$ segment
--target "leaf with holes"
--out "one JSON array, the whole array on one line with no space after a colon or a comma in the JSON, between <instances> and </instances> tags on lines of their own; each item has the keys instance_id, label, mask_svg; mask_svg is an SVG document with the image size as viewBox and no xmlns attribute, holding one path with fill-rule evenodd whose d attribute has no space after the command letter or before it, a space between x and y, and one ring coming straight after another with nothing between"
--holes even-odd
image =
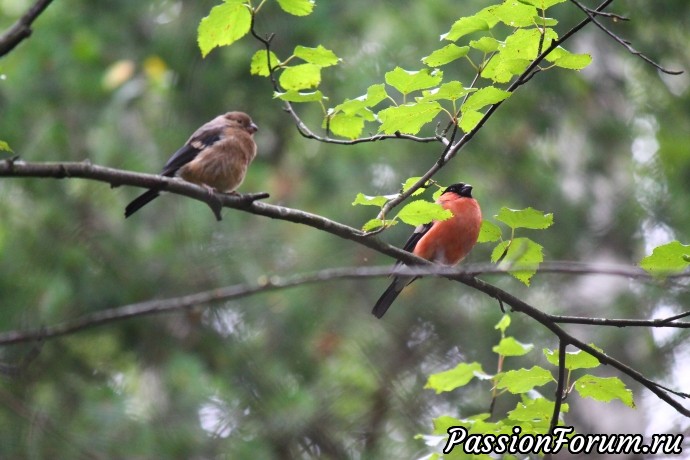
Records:
<instances>
[{"instance_id":1,"label":"leaf with holes","mask_svg":"<svg viewBox=\"0 0 690 460\"><path fill-rule=\"evenodd\" d=\"M603 402L609 402L615 399L619 400L629 407L635 408L635 405L632 393L619 378L615 377L604 378L591 375L584 375L575 381L574 386L575 391L579 393L581 397L588 397Z\"/></svg>"}]
</instances>

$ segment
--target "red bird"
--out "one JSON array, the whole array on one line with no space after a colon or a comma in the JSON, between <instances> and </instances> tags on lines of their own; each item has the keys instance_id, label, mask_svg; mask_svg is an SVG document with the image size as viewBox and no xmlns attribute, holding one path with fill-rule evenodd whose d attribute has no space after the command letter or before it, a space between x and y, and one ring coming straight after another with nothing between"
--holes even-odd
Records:
<instances>
[{"instance_id":1,"label":"red bird","mask_svg":"<svg viewBox=\"0 0 690 460\"><path fill-rule=\"evenodd\" d=\"M403 249L432 262L451 266L456 264L466 257L477 241L482 220L480 207L478 203L472 196L472 186L464 183L459 183L447 187L437 201L443 208L449 210L454 214L452 218L442 221L436 221L417 227L406 243ZM376 303L372 311L377 318L381 318L403 289L418 277L412 276L395 276L392 282ZM398 262L396 267L402 263Z\"/></svg>"},{"instance_id":2,"label":"red bird","mask_svg":"<svg viewBox=\"0 0 690 460\"><path fill-rule=\"evenodd\" d=\"M227 193L234 192L243 181L248 167L256 155L257 148L252 135L259 129L248 115L242 112L229 112L215 118L198 128L180 149L173 154L164 166L161 175L171 177L178 175L185 180L205 187L211 192L217 191ZM154 199L159 196L160 189L153 188L145 192L130 203L125 210L126 218Z\"/></svg>"}]
</instances>

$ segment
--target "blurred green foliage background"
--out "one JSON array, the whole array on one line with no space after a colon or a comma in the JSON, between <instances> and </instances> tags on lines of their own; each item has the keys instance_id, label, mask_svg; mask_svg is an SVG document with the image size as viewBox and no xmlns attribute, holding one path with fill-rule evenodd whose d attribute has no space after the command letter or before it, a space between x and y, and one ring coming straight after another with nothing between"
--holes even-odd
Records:
<instances>
[{"instance_id":1,"label":"blurred green foliage background","mask_svg":"<svg viewBox=\"0 0 690 460\"><path fill-rule=\"evenodd\" d=\"M0 458L417 458L429 452L415 434L431 432L431 418L445 413L458 417L488 409L491 389L483 382L443 396L422 388L428 375L454 366L461 360L478 360L489 373L497 361L490 348L501 338L493 326L502 315L495 301L445 279L421 280L407 290L383 321L374 320L369 311L387 281L336 281L269 293L202 309L117 323L46 342L35 360L17 376L0 376ZM260 46L249 37L202 60L196 42L197 25L215 3L210 1L56 0L34 24L34 35L0 61L0 137L25 161L81 161L144 172L156 172L197 126L226 110L246 110L259 125L259 153L240 191L269 191L270 202L306 210L357 227L374 216L371 209L349 205L358 191L369 195L395 193L406 178L426 172L440 152L438 145L389 141L345 147L315 143L300 137L265 79L249 76L249 58ZM592 53L595 62L582 72L541 72L505 104L472 142L437 178L442 183L471 182L487 219L504 206L554 212L555 226L529 235L545 247L546 259L634 265L656 245L675 239L690 243L690 76L664 76L590 26L570 41L570 51ZM330 267L388 264L390 259L310 228L225 209L223 222L217 222L203 203L166 195L125 222L122 209L140 190L81 180L4 179L0 181L0 331L35 328L120 305ZM340 67L325 69L323 89L336 100L359 96L397 65L415 71L455 20L490 4L484 1L321 2L307 18L290 17L269 1L259 17L258 30L276 34L273 44L280 56L288 56L296 44L328 47L344 60ZM527 288L509 277L484 277L547 312L615 318L650 318L690 309L686 289L609 277L542 274ZM634 46L667 67L689 70L690 4L683 0L618 0L613 9L633 20L610 25ZM672 387L687 390L687 332L570 327L581 338ZM566 421L582 432L683 432L690 425L655 398L625 380L635 390L636 411L619 403L601 404L572 397ZM519 340L554 349L554 337L527 318L513 314L512 334ZM8 28L32 3L27 0L0 0L0 31ZM568 2L553 9L562 33L583 18L581 12ZM0 361L17 364L32 346L0 347ZM510 369L548 363L538 353L507 362ZM320 125L320 109L316 105L297 108L312 128ZM398 224L381 237L401 245L410 229ZM459 63L444 70L470 84L471 69ZM465 263L488 262L490 247L479 245ZM508 395L498 401L497 412L515 405Z\"/></svg>"}]
</instances>

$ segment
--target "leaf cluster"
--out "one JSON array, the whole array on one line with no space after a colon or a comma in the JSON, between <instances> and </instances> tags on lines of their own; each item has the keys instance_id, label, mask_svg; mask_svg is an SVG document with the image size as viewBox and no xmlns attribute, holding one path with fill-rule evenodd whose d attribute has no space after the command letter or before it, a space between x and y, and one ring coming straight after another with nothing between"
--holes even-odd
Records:
<instances>
[{"instance_id":1,"label":"leaf cluster","mask_svg":"<svg viewBox=\"0 0 690 460\"><path fill-rule=\"evenodd\" d=\"M506 359L529 355L535 347L530 343L523 343L505 333L511 323L510 316L505 314L495 327L501 334L500 342L491 349L498 355L498 368L495 374L486 373L479 362L461 362L451 369L430 375L425 388L433 390L437 393L448 392L467 386L474 380L491 384L485 394L493 399L510 394L520 397L513 408L504 414L485 412L474 414L462 414L461 418L445 415L434 419L434 431L425 438L435 440L434 445L441 448L445 443L438 440L444 439L449 427L460 426L466 428L469 434L512 434L513 427L519 426L522 434L546 434L550 432L555 403L542 395L540 388L557 381L552 370L536 364L528 369L504 370ZM603 403L608 403L617 400L629 407L635 407L631 390L617 377L601 377L580 371L595 369L601 365L597 359L584 351L579 350L575 352L567 352L564 366L567 373L564 400L573 392L584 398L590 398ZM556 367L560 366L558 351L545 348L542 353L548 363ZM569 405L563 402L560 406L559 421L562 414L569 412ZM432 453L434 458L445 458L439 451ZM486 455L478 458L493 458ZM452 452L448 458L453 458Z\"/></svg>"}]
</instances>

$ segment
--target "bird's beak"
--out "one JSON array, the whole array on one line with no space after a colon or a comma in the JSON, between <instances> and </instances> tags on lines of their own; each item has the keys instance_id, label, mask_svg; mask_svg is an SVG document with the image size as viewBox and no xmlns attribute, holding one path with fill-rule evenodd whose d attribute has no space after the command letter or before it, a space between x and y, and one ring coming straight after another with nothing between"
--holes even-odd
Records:
<instances>
[{"instance_id":1,"label":"bird's beak","mask_svg":"<svg viewBox=\"0 0 690 460\"><path fill-rule=\"evenodd\" d=\"M253 134L253 133L257 132L259 128L258 127L255 123L252 122L249 126L248 128L249 132Z\"/></svg>"},{"instance_id":2,"label":"bird's beak","mask_svg":"<svg viewBox=\"0 0 690 460\"><path fill-rule=\"evenodd\" d=\"M467 193L468 196L471 196L471 192L473 188L470 184L466 184L463 188L462 191L463 193Z\"/></svg>"}]
</instances>

